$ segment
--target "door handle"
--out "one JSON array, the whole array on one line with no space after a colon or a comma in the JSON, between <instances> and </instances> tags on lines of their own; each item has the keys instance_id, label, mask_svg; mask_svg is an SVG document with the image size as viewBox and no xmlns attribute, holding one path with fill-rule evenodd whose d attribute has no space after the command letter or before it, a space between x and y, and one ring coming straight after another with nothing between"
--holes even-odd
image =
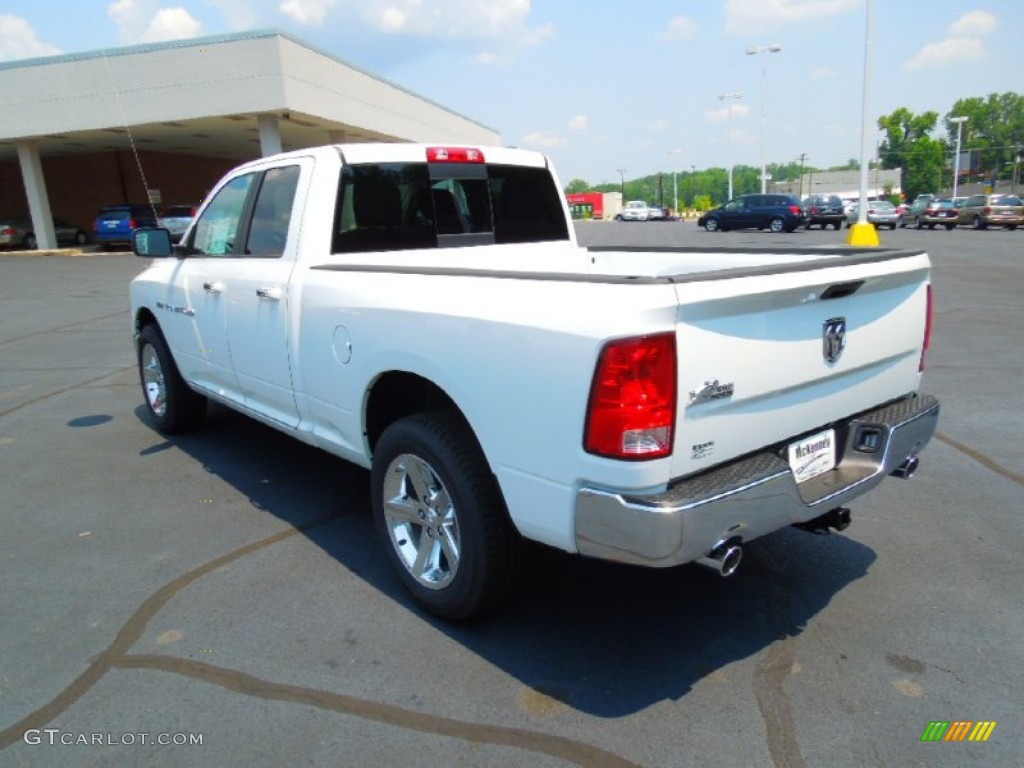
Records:
<instances>
[{"instance_id":1,"label":"door handle","mask_svg":"<svg viewBox=\"0 0 1024 768\"><path fill-rule=\"evenodd\" d=\"M203 282L203 288L205 292L213 294L217 294L223 292L224 288L224 284L218 280L214 282Z\"/></svg>"},{"instance_id":2,"label":"door handle","mask_svg":"<svg viewBox=\"0 0 1024 768\"><path fill-rule=\"evenodd\" d=\"M272 287L262 287L256 289L256 294L259 298L274 301L279 301L282 297L282 292L280 288Z\"/></svg>"}]
</instances>

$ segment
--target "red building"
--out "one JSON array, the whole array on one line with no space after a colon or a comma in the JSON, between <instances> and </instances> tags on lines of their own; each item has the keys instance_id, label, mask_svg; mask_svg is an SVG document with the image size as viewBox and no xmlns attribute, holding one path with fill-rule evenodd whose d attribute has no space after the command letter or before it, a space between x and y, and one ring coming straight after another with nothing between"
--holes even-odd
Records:
<instances>
[{"instance_id":1,"label":"red building","mask_svg":"<svg viewBox=\"0 0 1024 768\"><path fill-rule=\"evenodd\" d=\"M589 218L600 219L604 219L604 194L600 192L592 192L588 193L582 193L568 194L566 197L573 219L584 219Z\"/></svg>"}]
</instances>

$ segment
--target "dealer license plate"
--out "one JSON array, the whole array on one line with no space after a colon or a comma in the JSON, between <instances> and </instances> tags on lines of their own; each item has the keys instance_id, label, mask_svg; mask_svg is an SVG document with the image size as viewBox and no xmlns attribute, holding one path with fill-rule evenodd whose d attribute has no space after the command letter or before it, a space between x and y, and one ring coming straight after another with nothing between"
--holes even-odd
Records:
<instances>
[{"instance_id":1,"label":"dealer license plate","mask_svg":"<svg viewBox=\"0 0 1024 768\"><path fill-rule=\"evenodd\" d=\"M836 466L835 431L830 429L805 438L790 445L788 449L790 466L797 484L805 482L825 472L832 470Z\"/></svg>"}]
</instances>

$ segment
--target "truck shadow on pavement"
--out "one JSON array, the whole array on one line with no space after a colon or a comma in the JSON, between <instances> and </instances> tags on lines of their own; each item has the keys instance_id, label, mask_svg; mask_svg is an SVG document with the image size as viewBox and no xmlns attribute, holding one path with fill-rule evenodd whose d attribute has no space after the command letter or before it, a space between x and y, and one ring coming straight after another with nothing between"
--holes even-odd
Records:
<instances>
[{"instance_id":1,"label":"truck shadow on pavement","mask_svg":"<svg viewBox=\"0 0 1024 768\"><path fill-rule=\"evenodd\" d=\"M760 655L753 683L758 698L782 696L781 685L791 666L792 645L780 641L796 636L847 585L863 577L876 557L871 549L843 535L817 536L789 528L748 544L738 574L728 579L694 565L660 571L578 558L535 545L528 548L522 582L512 598L481 619L463 624L446 624L413 606L391 570L370 520L368 472L221 407L212 406L208 426L200 433L168 441L200 462L205 469L247 496L252 505L281 519L396 604L399 610L411 612L540 696L596 717L615 718L638 712L660 701L682 698L700 681L739 661ZM150 429L143 407L135 414ZM146 449L155 459L163 445Z\"/></svg>"}]
</instances>

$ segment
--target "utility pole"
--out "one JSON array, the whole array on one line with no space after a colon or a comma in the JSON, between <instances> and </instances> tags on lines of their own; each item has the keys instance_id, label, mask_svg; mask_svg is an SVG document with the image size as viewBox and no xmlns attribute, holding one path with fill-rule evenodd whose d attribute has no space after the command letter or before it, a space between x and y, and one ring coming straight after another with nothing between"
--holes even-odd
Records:
<instances>
[{"instance_id":1,"label":"utility pole","mask_svg":"<svg viewBox=\"0 0 1024 768\"><path fill-rule=\"evenodd\" d=\"M767 171L765 155L765 134L767 107L767 62L768 54L781 52L782 48L780 44L775 43L763 46L748 46L745 50L746 55L762 55L761 90L762 103L761 114L760 146L761 162L761 194L765 193L767 189Z\"/></svg>"},{"instance_id":2,"label":"utility pole","mask_svg":"<svg viewBox=\"0 0 1024 768\"><path fill-rule=\"evenodd\" d=\"M619 173L620 177L621 203L624 207L626 201L625 199L624 174L627 169L622 168L618 168L617 171Z\"/></svg>"},{"instance_id":3,"label":"utility pole","mask_svg":"<svg viewBox=\"0 0 1024 768\"><path fill-rule=\"evenodd\" d=\"M803 181L806 153L801 153L800 158L800 177L799 188L800 192L799 194L801 201L803 198Z\"/></svg>"}]
</instances>

